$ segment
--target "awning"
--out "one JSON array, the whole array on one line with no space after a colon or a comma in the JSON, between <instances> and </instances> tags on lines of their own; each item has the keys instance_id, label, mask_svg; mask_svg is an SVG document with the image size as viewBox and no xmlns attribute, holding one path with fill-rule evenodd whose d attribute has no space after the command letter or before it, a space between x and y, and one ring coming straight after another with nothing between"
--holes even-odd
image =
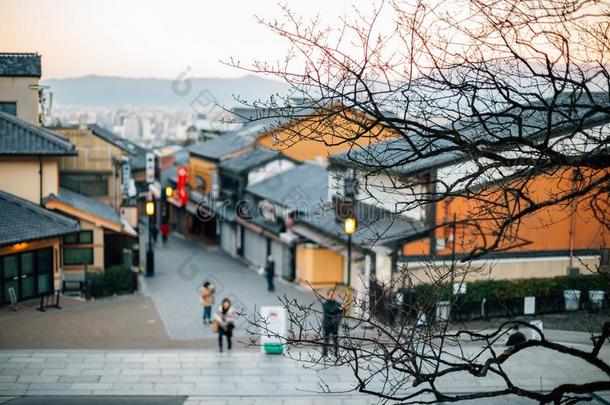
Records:
<instances>
[{"instance_id":1,"label":"awning","mask_svg":"<svg viewBox=\"0 0 610 405\"><path fill-rule=\"evenodd\" d=\"M133 237L137 237L138 235L138 233L136 231L126 219L122 218L121 220L123 225L123 233Z\"/></svg>"},{"instance_id":2,"label":"awning","mask_svg":"<svg viewBox=\"0 0 610 405\"><path fill-rule=\"evenodd\" d=\"M310 240L319 245L340 253L345 250L345 245L335 239L324 234L318 232L304 225L296 224L291 227L292 232L296 234L304 237Z\"/></svg>"},{"instance_id":3,"label":"awning","mask_svg":"<svg viewBox=\"0 0 610 405\"><path fill-rule=\"evenodd\" d=\"M299 240L299 236L291 232L283 232L279 234L280 240L288 244L293 244L297 242Z\"/></svg>"},{"instance_id":4,"label":"awning","mask_svg":"<svg viewBox=\"0 0 610 405\"><path fill-rule=\"evenodd\" d=\"M283 242L278 236L273 233L266 230L260 226L252 222L239 219L236 219L236 223L237 223L241 225L245 228L247 228L256 233L259 234L263 235L271 239L279 242Z\"/></svg>"}]
</instances>

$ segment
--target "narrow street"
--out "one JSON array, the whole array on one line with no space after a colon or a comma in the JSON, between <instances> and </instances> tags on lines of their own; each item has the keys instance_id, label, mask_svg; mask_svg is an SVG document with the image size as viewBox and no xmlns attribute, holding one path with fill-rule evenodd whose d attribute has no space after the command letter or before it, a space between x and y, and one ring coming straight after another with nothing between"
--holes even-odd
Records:
<instances>
[{"instance_id":1,"label":"narrow street","mask_svg":"<svg viewBox=\"0 0 610 405\"><path fill-rule=\"evenodd\" d=\"M281 305L279 297L286 297L309 303L315 299L312 293L301 287L280 280L276 281L276 292L268 292L265 279L242 262L229 256L218 248L206 248L195 242L171 235L166 247L159 241L155 248L156 271L154 277L145 278L145 294L151 297L167 331L168 336L173 340L206 339L216 338L209 325L202 325L202 308L199 297L199 289L206 280L216 285L215 309L225 297L229 298L237 311L251 316L258 307L265 305ZM242 317L237 323L235 334L242 337L246 335L247 320Z\"/></svg>"}]
</instances>

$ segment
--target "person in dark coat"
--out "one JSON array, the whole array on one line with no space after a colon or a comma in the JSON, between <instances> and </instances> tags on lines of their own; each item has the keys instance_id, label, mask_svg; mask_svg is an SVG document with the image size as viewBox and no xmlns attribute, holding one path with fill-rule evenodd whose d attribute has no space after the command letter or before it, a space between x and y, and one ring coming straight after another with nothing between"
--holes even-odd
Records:
<instances>
[{"instance_id":1,"label":"person in dark coat","mask_svg":"<svg viewBox=\"0 0 610 405\"><path fill-rule=\"evenodd\" d=\"M527 340L524 334L519 331L519 327L518 325L514 325L511 329L511 333L506 343L506 346L513 346L526 342Z\"/></svg>"},{"instance_id":2,"label":"person in dark coat","mask_svg":"<svg viewBox=\"0 0 610 405\"><path fill-rule=\"evenodd\" d=\"M338 357L338 351L339 347L338 342L338 334L342 316L343 314L343 310L339 302L334 299L335 290L329 290L327 294L327 300L322 304L323 314L322 326L324 337L323 356L326 357L328 353L328 346L331 339L333 340L335 358Z\"/></svg>"},{"instance_id":3,"label":"person in dark coat","mask_svg":"<svg viewBox=\"0 0 610 405\"><path fill-rule=\"evenodd\" d=\"M268 287L268 291L273 292L271 291L275 291L274 281L275 273L275 265L274 260L272 255L269 255L266 262L265 267L265 276L267 280Z\"/></svg>"}]
</instances>

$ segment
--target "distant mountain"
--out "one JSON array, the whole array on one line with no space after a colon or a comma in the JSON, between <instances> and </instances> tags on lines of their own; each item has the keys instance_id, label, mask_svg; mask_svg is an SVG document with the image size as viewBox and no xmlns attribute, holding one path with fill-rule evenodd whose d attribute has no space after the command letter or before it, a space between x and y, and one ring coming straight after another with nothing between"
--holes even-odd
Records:
<instances>
[{"instance_id":1,"label":"distant mountain","mask_svg":"<svg viewBox=\"0 0 610 405\"><path fill-rule=\"evenodd\" d=\"M289 86L285 83L250 75L239 78L191 78L187 80L180 80L145 78L141 79L106 76L86 76L77 78L55 79L42 80L41 84L51 86L55 105L70 106L100 106L117 107L130 105L135 106L156 106L186 108L194 104L204 105L215 100L221 105L230 107L239 105L235 98L244 99L250 101L261 99L266 100L274 94L287 94Z\"/></svg>"}]
</instances>

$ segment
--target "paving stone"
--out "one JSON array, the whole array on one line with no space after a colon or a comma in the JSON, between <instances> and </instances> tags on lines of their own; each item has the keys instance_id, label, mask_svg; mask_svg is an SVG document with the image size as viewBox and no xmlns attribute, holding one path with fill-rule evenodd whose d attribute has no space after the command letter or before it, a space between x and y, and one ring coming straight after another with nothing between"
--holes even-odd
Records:
<instances>
[{"instance_id":1,"label":"paving stone","mask_svg":"<svg viewBox=\"0 0 610 405\"><path fill-rule=\"evenodd\" d=\"M148 382L153 383L178 383L183 381L182 376L135 376L138 380L136 381L144 383ZM124 377L132 377L130 376L121 376Z\"/></svg>"},{"instance_id":2,"label":"paving stone","mask_svg":"<svg viewBox=\"0 0 610 405\"><path fill-rule=\"evenodd\" d=\"M78 376L92 370L69 369L52 369L46 370L46 369L41 371L41 375L45 375L54 376L52 375L61 376Z\"/></svg>"},{"instance_id":3,"label":"paving stone","mask_svg":"<svg viewBox=\"0 0 610 405\"><path fill-rule=\"evenodd\" d=\"M7 390L24 390L28 388L29 383L6 382L5 382L1 383L0 384L0 391Z\"/></svg>"},{"instance_id":4,"label":"paving stone","mask_svg":"<svg viewBox=\"0 0 610 405\"><path fill-rule=\"evenodd\" d=\"M112 383L103 383L97 382L95 383L73 383L71 387L72 390L86 390L90 391L99 390L109 390L114 388Z\"/></svg>"},{"instance_id":5,"label":"paving stone","mask_svg":"<svg viewBox=\"0 0 610 405\"><path fill-rule=\"evenodd\" d=\"M99 381L101 376L87 375L64 376L63 375L58 377L58 382L63 383L95 383Z\"/></svg>"},{"instance_id":6,"label":"paving stone","mask_svg":"<svg viewBox=\"0 0 610 405\"><path fill-rule=\"evenodd\" d=\"M30 357L12 356L8 361L8 363L40 363L44 362L45 358L37 357Z\"/></svg>"},{"instance_id":7,"label":"paving stone","mask_svg":"<svg viewBox=\"0 0 610 405\"><path fill-rule=\"evenodd\" d=\"M102 383L133 383L142 382L141 380L141 376L135 375L106 375L108 376L103 376L99 377L99 382Z\"/></svg>"},{"instance_id":8,"label":"paving stone","mask_svg":"<svg viewBox=\"0 0 610 405\"><path fill-rule=\"evenodd\" d=\"M32 376L23 375L18 378L17 382L22 383L32 383L36 382L45 383L53 383L58 381L58 376L39 375L33 376Z\"/></svg>"},{"instance_id":9,"label":"paving stone","mask_svg":"<svg viewBox=\"0 0 610 405\"><path fill-rule=\"evenodd\" d=\"M45 383L33 382L35 383L30 383L28 387L27 386L28 391L42 390L44 391L67 390L72 389L72 384L68 383L57 383L59 382L51 383Z\"/></svg>"},{"instance_id":10,"label":"paving stone","mask_svg":"<svg viewBox=\"0 0 610 405\"><path fill-rule=\"evenodd\" d=\"M89 396L93 394L93 391L83 390L33 390L27 392L27 396L38 397L50 397L54 396L56 397L79 396Z\"/></svg>"},{"instance_id":11,"label":"paving stone","mask_svg":"<svg viewBox=\"0 0 610 405\"><path fill-rule=\"evenodd\" d=\"M152 390L154 387L154 383L116 383L112 384L112 390L125 391L131 391L144 392ZM107 389L105 388L98 388L101 389Z\"/></svg>"},{"instance_id":12,"label":"paving stone","mask_svg":"<svg viewBox=\"0 0 610 405\"><path fill-rule=\"evenodd\" d=\"M121 369L119 370L118 370L120 375L128 375L145 376L158 375L162 374L160 369ZM117 370L111 370L114 372L106 375L116 375Z\"/></svg>"},{"instance_id":13,"label":"paving stone","mask_svg":"<svg viewBox=\"0 0 610 405\"><path fill-rule=\"evenodd\" d=\"M73 375L94 376L101 376L116 375L123 374L128 371L135 371L133 370L110 369L96 369L90 370L72 370L76 373ZM137 371L142 372L142 370L134 370ZM68 371L70 370L65 370Z\"/></svg>"}]
</instances>

